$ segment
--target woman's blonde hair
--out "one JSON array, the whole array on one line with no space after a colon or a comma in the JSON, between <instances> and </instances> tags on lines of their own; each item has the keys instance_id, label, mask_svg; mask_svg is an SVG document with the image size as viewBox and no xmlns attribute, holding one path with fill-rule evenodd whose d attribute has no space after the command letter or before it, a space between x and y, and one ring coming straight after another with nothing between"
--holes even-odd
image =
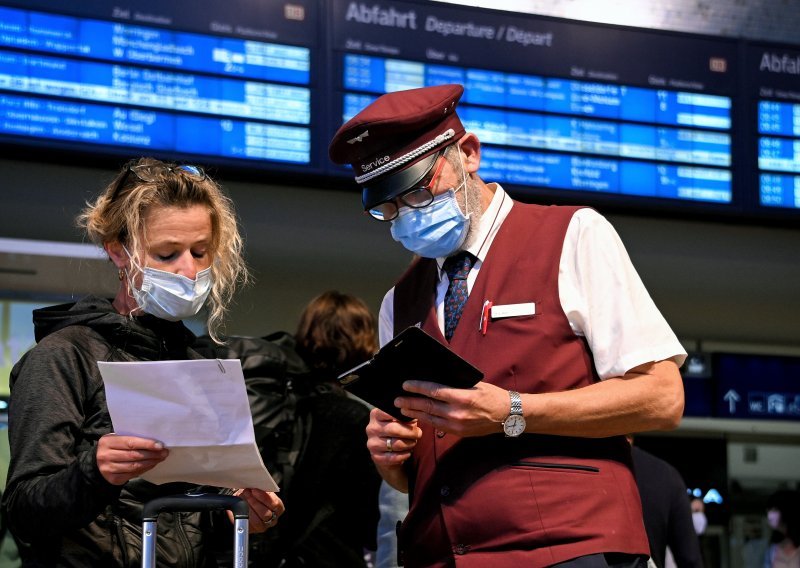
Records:
<instances>
[{"instance_id":1,"label":"woman's blonde hair","mask_svg":"<svg viewBox=\"0 0 800 568\"><path fill-rule=\"evenodd\" d=\"M209 252L211 257L212 287L207 301L208 315L208 333L215 341L219 341L217 332L236 288L249 280L249 274L242 255L243 241L239 232L232 201L224 194L220 186L198 168L167 163L151 158L142 158L128 163L94 202L88 202L76 219L78 226L84 229L91 240L100 246L115 242L123 244L132 256L134 272L144 266L140 252L146 246L146 233L145 218L150 210L160 207L186 207L197 205L205 206L210 216L212 228L212 239Z\"/></svg>"}]
</instances>

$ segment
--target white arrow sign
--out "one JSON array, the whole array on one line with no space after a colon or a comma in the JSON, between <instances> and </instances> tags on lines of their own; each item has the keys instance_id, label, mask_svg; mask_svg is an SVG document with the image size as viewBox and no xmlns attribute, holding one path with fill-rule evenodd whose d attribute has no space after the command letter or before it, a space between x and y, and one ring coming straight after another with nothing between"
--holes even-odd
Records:
<instances>
[{"instance_id":1,"label":"white arrow sign","mask_svg":"<svg viewBox=\"0 0 800 568\"><path fill-rule=\"evenodd\" d=\"M727 401L729 404L729 411L731 414L735 413L736 407L736 402L740 401L740 397L735 390L731 389L723 396L723 400Z\"/></svg>"}]
</instances>

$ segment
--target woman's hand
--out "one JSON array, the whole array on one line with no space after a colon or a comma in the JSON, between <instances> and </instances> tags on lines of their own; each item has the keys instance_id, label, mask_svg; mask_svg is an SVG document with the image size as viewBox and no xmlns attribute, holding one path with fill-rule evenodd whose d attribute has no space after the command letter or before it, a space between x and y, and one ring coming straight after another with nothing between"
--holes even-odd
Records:
<instances>
[{"instance_id":1,"label":"woman's hand","mask_svg":"<svg viewBox=\"0 0 800 568\"><path fill-rule=\"evenodd\" d=\"M275 493L265 491L258 489L251 488L247 489L239 489L234 492L234 495L246 500L249 506L249 533L262 533L276 525L279 518L285 510L284 504L281 500ZM232 523L234 518L232 513L228 512Z\"/></svg>"},{"instance_id":2,"label":"woman's hand","mask_svg":"<svg viewBox=\"0 0 800 568\"><path fill-rule=\"evenodd\" d=\"M101 474L111 485L122 485L128 481L145 473L163 461L169 454L169 450L165 449L162 443L151 439L129 436L119 436L112 433L102 436L98 441L96 456L96 463Z\"/></svg>"}]
</instances>

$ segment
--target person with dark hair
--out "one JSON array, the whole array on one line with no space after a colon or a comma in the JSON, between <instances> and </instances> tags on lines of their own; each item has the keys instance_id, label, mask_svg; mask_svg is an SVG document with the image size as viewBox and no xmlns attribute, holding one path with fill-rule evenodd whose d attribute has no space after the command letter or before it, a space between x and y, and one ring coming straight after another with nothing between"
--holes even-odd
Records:
<instances>
[{"instance_id":1,"label":"person with dark hair","mask_svg":"<svg viewBox=\"0 0 800 568\"><path fill-rule=\"evenodd\" d=\"M651 559L657 568L665 568L668 547L677 568L702 568L703 564L700 549L700 543L693 523L692 512L685 482L676 468L664 460L633 444L632 453L635 475L642 503L643 517L649 543Z\"/></svg>"},{"instance_id":2,"label":"person with dark hair","mask_svg":"<svg viewBox=\"0 0 800 568\"><path fill-rule=\"evenodd\" d=\"M485 183L478 174L482 158L481 141L463 125L456 109L464 90L461 85L442 84L381 95L339 128L328 147L332 162L351 165L362 191L362 207L373 219L386 223L393 238L419 257L383 299L379 316L381 345L409 326L418 326L483 371L485 378L471 389L447 388L440 377L404 383L408 396L397 397L395 404L409 421L396 420L383 410L373 409L367 431L369 451L384 480L410 496L410 507L399 532L399 547L406 567L439 567L644 566L649 551L626 433L677 427L685 404L679 368L687 354L649 296L615 231L605 218L590 208L525 204L513 200L498 183ZM531 159L518 165L531 173L542 166Z\"/></svg>"},{"instance_id":3,"label":"person with dark hair","mask_svg":"<svg viewBox=\"0 0 800 568\"><path fill-rule=\"evenodd\" d=\"M296 349L315 375L324 381L334 381L338 375L371 357L377 350L377 325L373 314L362 300L354 296L331 290L323 293L309 302L303 311L295 333Z\"/></svg>"},{"instance_id":4,"label":"person with dark hair","mask_svg":"<svg viewBox=\"0 0 800 568\"><path fill-rule=\"evenodd\" d=\"M764 568L800 568L800 492L793 490L779 490L770 496L767 501L767 522L772 531L769 547L765 556Z\"/></svg>"},{"instance_id":5,"label":"person with dark hair","mask_svg":"<svg viewBox=\"0 0 800 568\"><path fill-rule=\"evenodd\" d=\"M303 310L295 334L277 332L264 337L229 337L221 347L202 337L197 348L209 357L239 358L242 362L258 446L265 463L280 487L286 511L278 528L252 538L251 561L260 568L366 568L365 552L375 550L380 478L367 451L365 429L369 420L369 407L350 396L335 381L339 374L371 357L377 350L377 325L373 314L362 300L354 296L331 290L312 299Z\"/></svg>"},{"instance_id":6,"label":"person with dark hair","mask_svg":"<svg viewBox=\"0 0 800 568\"><path fill-rule=\"evenodd\" d=\"M12 369L9 420L11 457L3 506L9 528L19 542L23 566L101 566L105 568L133 568L141 565L142 504L156 497L201 489L187 483L152 484L139 477L165 460L170 450L157 440L114 434L97 361L153 361L201 358L191 347L194 336L181 321L197 314L204 305L208 308L210 332L214 338L233 291L248 276L241 254L242 244L231 201L201 168L144 158L127 163L108 187L81 214L78 221L93 241L104 248L119 275L119 290L112 300L90 296L73 303L36 310L33 314L37 344ZM233 526L223 515L204 513L163 514L159 519L158 566L216 566L215 543L218 532L229 536ZM275 526L284 506L277 495L256 488L236 489L250 506L250 532L263 532Z\"/></svg>"}]
</instances>

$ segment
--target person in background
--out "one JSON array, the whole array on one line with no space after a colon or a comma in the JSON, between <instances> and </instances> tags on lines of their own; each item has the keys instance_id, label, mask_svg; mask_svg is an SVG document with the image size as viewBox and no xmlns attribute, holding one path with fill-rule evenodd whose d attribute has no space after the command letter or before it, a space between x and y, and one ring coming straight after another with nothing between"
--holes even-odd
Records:
<instances>
[{"instance_id":1,"label":"person in background","mask_svg":"<svg viewBox=\"0 0 800 568\"><path fill-rule=\"evenodd\" d=\"M708 525L708 521L705 512L705 505L702 499L696 497L691 499L690 503L690 507L692 514L692 521L695 532L699 537L704 534Z\"/></svg>"},{"instance_id":2,"label":"person in background","mask_svg":"<svg viewBox=\"0 0 800 568\"><path fill-rule=\"evenodd\" d=\"M198 167L143 158L127 163L108 187L77 218L91 240L103 247L119 273L119 289L113 300L90 296L73 303L37 310L33 314L37 344L12 368L9 419L11 458L3 506L9 528L21 543L23 566L93 566L132 568L141 564L141 507L154 497L199 489L184 483L155 485L138 478L167 458L170 449L156 440L114 434L97 361L151 361L200 358L190 347L194 337L180 320L196 315L205 304L210 332L214 338L236 285L246 280L247 272L241 256L242 245L232 205L219 186ZM162 514L159 519L158 566L216 566L212 545L219 531L229 536L233 526L224 516L207 513ZM235 490L250 506L250 531L258 533L275 526L284 506L275 494L252 488Z\"/></svg>"},{"instance_id":3,"label":"person in background","mask_svg":"<svg viewBox=\"0 0 800 568\"><path fill-rule=\"evenodd\" d=\"M408 495L394 488L384 480L381 484L379 495L379 509L380 513L377 534L377 549L375 555L375 568L397 568L399 564L397 540L397 531L408 511Z\"/></svg>"},{"instance_id":4,"label":"person in background","mask_svg":"<svg viewBox=\"0 0 800 568\"><path fill-rule=\"evenodd\" d=\"M687 354L651 300L610 223L590 208L534 206L513 201L498 184L487 184L478 176L482 150L477 136L466 131L455 109L464 89L461 85L441 85L384 94L340 127L328 148L332 162L352 165L367 213L390 226L391 236L420 257L385 296L378 318L381 345L410 325L417 325L482 370L486 378L471 389L447 388L438 377L404 383L409 395L396 398L395 404L411 421L401 423L382 410L372 409L367 445L382 477L399 491L410 492L410 507L399 534L399 547L406 567L489 566L500 568L523 566L645 566L649 548L625 433L676 428L683 412L683 388L678 368Z\"/></svg>"},{"instance_id":5,"label":"person in background","mask_svg":"<svg viewBox=\"0 0 800 568\"><path fill-rule=\"evenodd\" d=\"M355 296L331 290L312 299L303 309L295 334L277 332L264 337L230 337L220 346L203 337L200 350L208 356L241 359L250 402L257 442L265 463L279 485L287 510L278 528L252 538L251 559L259 567L365 568L365 554L375 550L380 478L367 452L365 429L369 420L369 407L349 395L338 385L337 375L370 358L377 350L377 326L375 317L364 302Z\"/></svg>"},{"instance_id":6,"label":"person in background","mask_svg":"<svg viewBox=\"0 0 800 568\"><path fill-rule=\"evenodd\" d=\"M765 558L764 568L800 568L800 492L793 490L780 490L771 495L767 502L767 523L773 532Z\"/></svg>"},{"instance_id":7,"label":"person in background","mask_svg":"<svg viewBox=\"0 0 800 568\"><path fill-rule=\"evenodd\" d=\"M292 491L293 502L298 511L323 510L328 507L323 520L317 519L318 530L309 536L304 545L305 566L337 568L364 566L364 552L376 550L375 534L378 517L378 494L380 479L366 449L365 429L369 421L369 408L361 401L348 396L338 383L338 375L372 357L378 349L376 318L363 301L355 296L334 291L327 291L310 301L302 312L295 335L296 351L310 368L309 380L328 388L318 389L318 396L309 398L309 411L314 424L307 451L308 459L296 473L295 487ZM294 526L295 532L307 530L307 523L299 513L296 520L287 518Z\"/></svg>"},{"instance_id":8,"label":"person in background","mask_svg":"<svg viewBox=\"0 0 800 568\"><path fill-rule=\"evenodd\" d=\"M677 469L667 462L633 444L633 436L628 436L631 442L634 469L642 505L644 523L648 538L651 558L657 568L667 567L667 549L675 566L679 568L702 568L703 564L698 537L695 531L686 485Z\"/></svg>"}]
</instances>

